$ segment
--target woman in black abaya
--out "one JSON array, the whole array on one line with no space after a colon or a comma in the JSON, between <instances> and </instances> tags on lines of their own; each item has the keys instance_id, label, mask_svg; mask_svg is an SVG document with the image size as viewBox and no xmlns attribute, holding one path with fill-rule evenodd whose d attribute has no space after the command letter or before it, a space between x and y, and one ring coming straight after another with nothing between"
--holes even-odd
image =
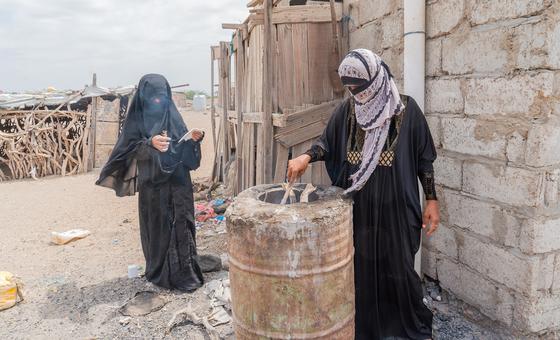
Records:
<instances>
[{"instance_id":1,"label":"woman in black abaya","mask_svg":"<svg viewBox=\"0 0 560 340\"><path fill-rule=\"evenodd\" d=\"M424 304L420 278L414 269L414 257L420 246L421 230L430 225L428 236L436 230L439 219L439 211L434 184L433 162L436 158L436 152L427 123L419 107L412 98L400 96L387 66L373 52L361 49L350 52L339 68L341 79L352 93L352 98L344 101L334 112L323 134L310 150L289 163L288 175L292 181L301 176L310 162L324 161L333 184L343 188L354 198L353 216L355 253L356 339L370 340L379 339L416 339L423 340L432 338L432 314ZM417 179L421 180L427 204L422 215Z\"/></svg>"},{"instance_id":2,"label":"woman in black abaya","mask_svg":"<svg viewBox=\"0 0 560 340\"><path fill-rule=\"evenodd\" d=\"M139 192L139 217L142 248L146 262L146 278L158 286L185 291L192 291L202 286L203 276L196 259L196 251L193 190L189 172L199 167L201 157L200 142L203 136L199 133L193 133L192 139L179 143L182 136L188 131L172 99L170 86L162 75L150 74L143 77L140 81L120 136L96 184L102 186L114 189L118 197L131 196Z\"/></svg>"}]
</instances>

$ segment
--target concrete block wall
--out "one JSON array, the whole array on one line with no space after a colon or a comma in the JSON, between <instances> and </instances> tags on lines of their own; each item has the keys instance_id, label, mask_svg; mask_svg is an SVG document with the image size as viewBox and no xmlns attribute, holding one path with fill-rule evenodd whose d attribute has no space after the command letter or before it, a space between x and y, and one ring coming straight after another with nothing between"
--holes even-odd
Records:
<instances>
[{"instance_id":1,"label":"concrete block wall","mask_svg":"<svg viewBox=\"0 0 560 340\"><path fill-rule=\"evenodd\" d=\"M96 97L91 100L96 100L96 126L94 167L98 168L103 166L107 161L114 146L118 138L119 132L119 113L120 99L116 99L112 101L108 101L104 100L100 97Z\"/></svg>"},{"instance_id":2,"label":"concrete block wall","mask_svg":"<svg viewBox=\"0 0 560 340\"><path fill-rule=\"evenodd\" d=\"M529 334L541 334L560 329L560 209L559 190L560 168L560 0L427 0L427 43L426 116L439 152L439 158L436 163L436 175L442 212L442 223L436 236L423 241L423 270L425 274L440 281L442 287L491 318L514 330ZM351 48L366 47L381 55L393 70L401 90L403 75L403 0L356 0L349 3Z\"/></svg>"}]
</instances>

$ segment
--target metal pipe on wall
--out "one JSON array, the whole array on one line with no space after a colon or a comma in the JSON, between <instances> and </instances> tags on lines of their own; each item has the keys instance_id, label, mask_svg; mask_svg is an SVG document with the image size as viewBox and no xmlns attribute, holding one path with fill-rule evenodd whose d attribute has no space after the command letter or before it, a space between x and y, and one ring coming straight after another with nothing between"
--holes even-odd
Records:
<instances>
[{"instance_id":1,"label":"metal pipe on wall","mask_svg":"<svg viewBox=\"0 0 560 340\"><path fill-rule=\"evenodd\" d=\"M425 45L426 35L425 31L426 23L426 0L404 0L404 93L414 98L422 110L424 110L425 102L425 65L426 61L425 54ZM421 252L422 248L421 246L415 258L415 270L421 275ZM419 193L423 192L419 183L420 188Z\"/></svg>"}]
</instances>

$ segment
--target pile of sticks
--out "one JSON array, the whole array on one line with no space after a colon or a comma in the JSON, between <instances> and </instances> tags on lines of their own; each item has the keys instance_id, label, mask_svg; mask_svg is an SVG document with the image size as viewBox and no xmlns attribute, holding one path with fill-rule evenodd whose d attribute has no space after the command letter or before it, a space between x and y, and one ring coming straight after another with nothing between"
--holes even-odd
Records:
<instances>
[{"instance_id":1,"label":"pile of sticks","mask_svg":"<svg viewBox=\"0 0 560 340\"><path fill-rule=\"evenodd\" d=\"M70 175L87 171L87 165L89 153L87 145L90 127L90 113L71 111L47 110L33 110L31 111L0 111L0 180L7 180L42 177L52 175Z\"/></svg>"}]
</instances>

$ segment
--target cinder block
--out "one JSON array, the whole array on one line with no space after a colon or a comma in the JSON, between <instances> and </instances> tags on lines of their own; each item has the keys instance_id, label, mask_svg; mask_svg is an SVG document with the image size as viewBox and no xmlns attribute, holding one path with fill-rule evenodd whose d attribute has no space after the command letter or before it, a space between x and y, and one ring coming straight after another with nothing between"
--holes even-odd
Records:
<instances>
[{"instance_id":1,"label":"cinder block","mask_svg":"<svg viewBox=\"0 0 560 340\"><path fill-rule=\"evenodd\" d=\"M402 87L403 83L402 80L404 76L404 61L403 46L399 46L401 47L396 47L387 49L381 52L380 57L387 63L396 79L395 80L402 94Z\"/></svg>"},{"instance_id":2,"label":"cinder block","mask_svg":"<svg viewBox=\"0 0 560 340\"><path fill-rule=\"evenodd\" d=\"M458 256L458 247L456 239L455 230L446 226L444 223L440 223L437 231L431 236L423 237L423 245L429 249L436 250L442 253L451 258L456 260Z\"/></svg>"},{"instance_id":3,"label":"cinder block","mask_svg":"<svg viewBox=\"0 0 560 340\"><path fill-rule=\"evenodd\" d=\"M560 121L550 119L546 124L535 124L531 126L528 133L526 153L525 157L527 165L533 167L541 167L560 164Z\"/></svg>"},{"instance_id":4,"label":"cinder block","mask_svg":"<svg viewBox=\"0 0 560 340\"><path fill-rule=\"evenodd\" d=\"M449 33L454 28L460 24L464 16L464 0L447 0L445 1L440 1L427 5L426 21L427 35L429 38L443 35Z\"/></svg>"},{"instance_id":5,"label":"cinder block","mask_svg":"<svg viewBox=\"0 0 560 340\"><path fill-rule=\"evenodd\" d=\"M464 98L462 93L460 80L456 79L442 79L441 78L428 80L426 83L426 113L455 113L459 114L464 112Z\"/></svg>"},{"instance_id":6,"label":"cinder block","mask_svg":"<svg viewBox=\"0 0 560 340\"><path fill-rule=\"evenodd\" d=\"M395 10L397 6L397 1L379 1L377 2L373 1L358 1L359 17L359 24L363 25L372 21L383 17L389 14Z\"/></svg>"},{"instance_id":7,"label":"cinder block","mask_svg":"<svg viewBox=\"0 0 560 340\"><path fill-rule=\"evenodd\" d=\"M504 210L498 206L472 198L451 190L444 190L440 200L445 201L447 224L457 226L463 229L467 229L479 235L485 236L502 245L513 247L517 247L519 240L519 235L522 228L522 222L519 218Z\"/></svg>"},{"instance_id":8,"label":"cinder block","mask_svg":"<svg viewBox=\"0 0 560 340\"><path fill-rule=\"evenodd\" d=\"M521 17L525 17L537 14L543 10L552 3L553 0L495 0L491 1L485 0L475 0L469 1L468 14L470 20L473 25L478 25L490 22Z\"/></svg>"},{"instance_id":9,"label":"cinder block","mask_svg":"<svg viewBox=\"0 0 560 340\"><path fill-rule=\"evenodd\" d=\"M475 119L465 118L451 118L443 117L441 120L443 137L442 144L444 149L470 155L483 156L505 160L505 153L506 141L504 137L500 132L499 123L484 121L479 121Z\"/></svg>"},{"instance_id":10,"label":"cinder block","mask_svg":"<svg viewBox=\"0 0 560 340\"><path fill-rule=\"evenodd\" d=\"M436 183L447 187L455 189L460 190L462 186L462 160L460 160L445 156L440 154L434 164L435 174Z\"/></svg>"},{"instance_id":11,"label":"cinder block","mask_svg":"<svg viewBox=\"0 0 560 340\"><path fill-rule=\"evenodd\" d=\"M442 39L430 39L426 41L426 75L429 77L440 75L442 72Z\"/></svg>"},{"instance_id":12,"label":"cinder block","mask_svg":"<svg viewBox=\"0 0 560 340\"><path fill-rule=\"evenodd\" d=\"M542 117L550 115L552 111L551 103L554 92L554 72L541 72L507 77L471 79L467 82L465 100L465 113L468 115L518 115L524 117Z\"/></svg>"},{"instance_id":13,"label":"cinder block","mask_svg":"<svg viewBox=\"0 0 560 340\"><path fill-rule=\"evenodd\" d=\"M96 135L95 144L115 144L118 138L119 126L118 122L97 122L96 127Z\"/></svg>"},{"instance_id":14,"label":"cinder block","mask_svg":"<svg viewBox=\"0 0 560 340\"><path fill-rule=\"evenodd\" d=\"M118 98L112 101L108 101L104 100L100 97L97 98L97 106L96 117L97 121L106 122L118 122L119 118L119 111L120 101Z\"/></svg>"},{"instance_id":15,"label":"cinder block","mask_svg":"<svg viewBox=\"0 0 560 340\"><path fill-rule=\"evenodd\" d=\"M552 330L560 328L560 295L547 292L539 292L537 296L533 297L518 296L516 300L514 312L514 324L520 329L534 333L546 330Z\"/></svg>"},{"instance_id":16,"label":"cinder block","mask_svg":"<svg viewBox=\"0 0 560 340\"><path fill-rule=\"evenodd\" d=\"M560 295L560 252L557 252L555 263L554 268L555 266L554 272L553 287L553 291L556 295Z\"/></svg>"},{"instance_id":17,"label":"cinder block","mask_svg":"<svg viewBox=\"0 0 560 340\"><path fill-rule=\"evenodd\" d=\"M350 36L350 48L353 49L364 48L369 49L377 53L379 53L380 48L379 44L382 38L382 34L380 26L378 22L371 22L366 25L359 28L354 32Z\"/></svg>"},{"instance_id":18,"label":"cinder block","mask_svg":"<svg viewBox=\"0 0 560 340\"><path fill-rule=\"evenodd\" d=\"M403 46L404 42L404 23L403 12L401 11L394 15L388 16L381 20L382 36L383 38L381 44L382 48L387 48L395 46Z\"/></svg>"},{"instance_id":19,"label":"cinder block","mask_svg":"<svg viewBox=\"0 0 560 340\"><path fill-rule=\"evenodd\" d=\"M521 230L520 241L520 246L521 250L529 254L536 253L544 253L556 251L560 251L560 218L553 218L555 219L544 220L540 219L528 221Z\"/></svg>"},{"instance_id":20,"label":"cinder block","mask_svg":"<svg viewBox=\"0 0 560 340\"><path fill-rule=\"evenodd\" d=\"M97 144L95 148L95 162L94 167L99 168L104 166L108 159L111 153L114 146L112 145L101 145Z\"/></svg>"},{"instance_id":21,"label":"cinder block","mask_svg":"<svg viewBox=\"0 0 560 340\"><path fill-rule=\"evenodd\" d=\"M527 138L528 132L523 128L519 127L518 129L512 132L507 136L506 155L508 161L517 164L525 164L525 156L527 148Z\"/></svg>"},{"instance_id":22,"label":"cinder block","mask_svg":"<svg viewBox=\"0 0 560 340\"><path fill-rule=\"evenodd\" d=\"M501 166L496 164L488 164L469 162L463 163L463 191L476 195L496 200L500 202L515 206L526 206L535 207L542 203L540 189L540 185L543 176L542 173L525 169Z\"/></svg>"},{"instance_id":23,"label":"cinder block","mask_svg":"<svg viewBox=\"0 0 560 340\"><path fill-rule=\"evenodd\" d=\"M437 274L437 265L438 257L437 253L424 246L422 247L421 266L421 272L433 279L438 279Z\"/></svg>"},{"instance_id":24,"label":"cinder block","mask_svg":"<svg viewBox=\"0 0 560 340\"><path fill-rule=\"evenodd\" d=\"M465 267L461 264L445 259L441 259L438 263L437 271L442 288L454 294L462 300L478 309L493 320L499 321L507 325L511 325L513 313L514 297L504 286L497 285L480 274Z\"/></svg>"},{"instance_id":25,"label":"cinder block","mask_svg":"<svg viewBox=\"0 0 560 340\"><path fill-rule=\"evenodd\" d=\"M429 126L430 132L435 145L437 148L441 147L441 133L440 135L441 130L440 121L439 117L432 115L425 115L426 119Z\"/></svg>"},{"instance_id":26,"label":"cinder block","mask_svg":"<svg viewBox=\"0 0 560 340\"><path fill-rule=\"evenodd\" d=\"M550 289L552 286L554 266L554 256L543 257L526 255L512 249L505 249L490 243L487 243L469 235L463 234L463 239L459 242L459 261L474 270L489 278L506 286L520 293L530 296L534 295L538 290L545 289Z\"/></svg>"},{"instance_id":27,"label":"cinder block","mask_svg":"<svg viewBox=\"0 0 560 340\"><path fill-rule=\"evenodd\" d=\"M505 73L508 67L508 52L509 48L508 35L506 29L493 29L495 30L476 31L472 30L466 33L460 34L453 34L443 39L442 60L442 67L444 72L453 75L458 75L474 73Z\"/></svg>"},{"instance_id":28,"label":"cinder block","mask_svg":"<svg viewBox=\"0 0 560 340\"><path fill-rule=\"evenodd\" d=\"M522 69L547 68L560 68L560 23L552 18L533 23L522 25L515 29L513 50L516 55L516 60L517 68Z\"/></svg>"}]
</instances>

